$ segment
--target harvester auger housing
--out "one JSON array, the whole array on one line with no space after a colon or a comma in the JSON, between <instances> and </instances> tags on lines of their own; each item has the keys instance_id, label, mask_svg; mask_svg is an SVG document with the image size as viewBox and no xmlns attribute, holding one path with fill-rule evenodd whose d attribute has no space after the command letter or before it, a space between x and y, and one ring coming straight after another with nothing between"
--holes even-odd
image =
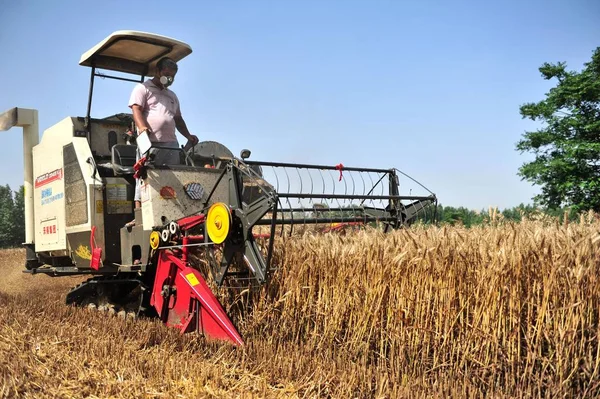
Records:
<instances>
[{"instance_id":1,"label":"harvester auger housing","mask_svg":"<svg viewBox=\"0 0 600 399\"><path fill-rule=\"evenodd\" d=\"M167 37L142 32L120 31L114 33L82 56L80 65L91 67L90 91L86 117L68 117L46 130L37 144L37 111L15 108L0 115L0 130L23 125L24 130L27 272L53 276L90 275L89 279L71 290L67 296L67 303L112 311L123 315L155 314L166 324L183 332L198 331L212 338L242 344L242 338L206 281L233 289L264 286L273 274L274 239L295 229L311 229L317 232L372 226L388 230L408 225L418 219L435 218L436 196L399 170L251 161L249 150L243 150L239 159L220 143L205 141L188 150L136 145L131 114L118 114L100 120L90 117L95 77L139 82L152 74L159 59L167 55L177 61L192 53L189 45ZM181 163L174 165L157 164L152 155L156 151L179 151ZM400 196L401 177L425 191L421 196ZM141 208L133 209L134 186L140 182ZM100 73L99 69L138 75L137 80Z\"/></svg>"}]
</instances>

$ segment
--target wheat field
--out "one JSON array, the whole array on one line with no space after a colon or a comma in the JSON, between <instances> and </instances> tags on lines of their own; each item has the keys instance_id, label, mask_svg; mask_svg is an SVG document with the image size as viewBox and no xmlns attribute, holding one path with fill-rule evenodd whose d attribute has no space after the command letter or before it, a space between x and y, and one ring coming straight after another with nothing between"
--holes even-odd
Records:
<instances>
[{"instance_id":1,"label":"wheat field","mask_svg":"<svg viewBox=\"0 0 600 399\"><path fill-rule=\"evenodd\" d=\"M304 234L279 240L274 261L281 266L268 287L257 293L244 293L235 297L220 293L247 344L243 349L208 341L197 335L183 336L151 319L126 320L64 305L65 293L82 279L77 277L54 278L21 274L24 250L14 249L0 251L0 397L47 398L81 398L322 397L345 398L454 397L600 397L600 283L600 221L591 214L575 224L555 221L525 221L519 224L501 223L468 229L460 227L417 227L385 234L374 230L344 233Z\"/></svg>"}]
</instances>

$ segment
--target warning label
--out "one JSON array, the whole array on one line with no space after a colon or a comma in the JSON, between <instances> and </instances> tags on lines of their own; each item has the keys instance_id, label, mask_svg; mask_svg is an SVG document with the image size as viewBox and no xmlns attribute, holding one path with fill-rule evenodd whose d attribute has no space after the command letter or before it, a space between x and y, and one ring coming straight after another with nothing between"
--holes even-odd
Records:
<instances>
[{"instance_id":1,"label":"warning label","mask_svg":"<svg viewBox=\"0 0 600 399\"><path fill-rule=\"evenodd\" d=\"M133 202L125 200L107 200L107 214L125 214L133 212Z\"/></svg>"},{"instance_id":2,"label":"warning label","mask_svg":"<svg viewBox=\"0 0 600 399\"><path fill-rule=\"evenodd\" d=\"M106 192L107 200L109 201L113 200L118 201L127 201L127 184L106 184Z\"/></svg>"},{"instance_id":3,"label":"warning label","mask_svg":"<svg viewBox=\"0 0 600 399\"><path fill-rule=\"evenodd\" d=\"M193 286L195 286L199 284L199 280L197 278L193 273L188 273L190 274L186 274L185 276L189 283Z\"/></svg>"}]
</instances>

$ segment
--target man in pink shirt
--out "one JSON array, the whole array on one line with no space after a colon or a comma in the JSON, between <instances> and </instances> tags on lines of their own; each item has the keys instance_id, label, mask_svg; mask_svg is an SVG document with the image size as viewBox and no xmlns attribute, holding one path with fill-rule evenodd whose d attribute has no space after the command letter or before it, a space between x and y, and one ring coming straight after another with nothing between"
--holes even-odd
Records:
<instances>
[{"instance_id":1,"label":"man in pink shirt","mask_svg":"<svg viewBox=\"0 0 600 399\"><path fill-rule=\"evenodd\" d=\"M181 114L179 101L175 93L168 88L173 82L178 69L176 62L166 56L157 62L157 72L153 78L143 83L137 84L133 90L128 104L133 113L133 118L139 133L147 132L151 142L159 146L177 149L179 146L176 135L176 128L187 140L186 149L198 143L198 137L190 133ZM179 164L179 151L159 150L155 152L154 163L158 165L163 164ZM141 206L139 184L136 184L135 195L134 199L136 208Z\"/></svg>"}]
</instances>

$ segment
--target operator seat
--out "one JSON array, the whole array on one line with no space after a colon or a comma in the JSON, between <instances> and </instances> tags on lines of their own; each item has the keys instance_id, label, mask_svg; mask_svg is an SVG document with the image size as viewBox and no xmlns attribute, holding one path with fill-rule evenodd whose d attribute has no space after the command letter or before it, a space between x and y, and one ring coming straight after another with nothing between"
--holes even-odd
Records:
<instances>
[{"instance_id":1,"label":"operator seat","mask_svg":"<svg viewBox=\"0 0 600 399\"><path fill-rule=\"evenodd\" d=\"M111 153L112 151L112 166L115 176L134 175L134 166L136 162L136 154L137 146L133 145L116 144L112 146Z\"/></svg>"}]
</instances>

